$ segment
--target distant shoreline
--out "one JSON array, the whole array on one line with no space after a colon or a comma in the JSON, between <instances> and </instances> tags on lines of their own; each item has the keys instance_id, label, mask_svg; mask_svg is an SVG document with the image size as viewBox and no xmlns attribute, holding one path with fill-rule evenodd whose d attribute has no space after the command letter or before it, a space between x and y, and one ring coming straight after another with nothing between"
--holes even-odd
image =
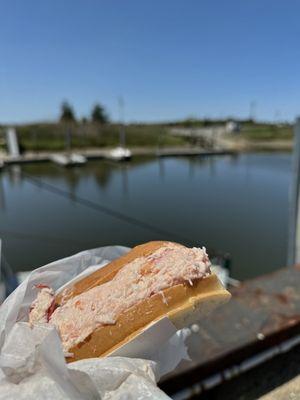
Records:
<instances>
[{"instance_id":1,"label":"distant shoreline","mask_svg":"<svg viewBox=\"0 0 300 400\"><path fill-rule=\"evenodd\" d=\"M235 140L230 140L230 144L229 142L227 147L234 151L239 152L262 151L272 151L276 152L285 151L293 151L293 140L270 140L266 141L256 140L237 139Z\"/></svg>"},{"instance_id":2,"label":"distant shoreline","mask_svg":"<svg viewBox=\"0 0 300 400\"><path fill-rule=\"evenodd\" d=\"M291 151L293 147L293 130L291 125L281 125L257 123L252 121L239 122L236 126L237 130L228 131L227 127L230 122L223 121L223 125L218 121L196 121L184 121L166 124L129 124L123 127L117 124L97 124L89 122L49 123L39 123L28 125L16 126L21 151L23 154L60 153L70 150L83 153L90 149L102 151L107 151L112 148L120 145L120 132L125 130L126 134L125 146L131 149L145 149L146 153L160 149L172 148L183 149L194 149L201 148L205 151L215 150L239 152L252 151ZM1 126L0 137L0 152L5 150L5 127Z\"/></svg>"}]
</instances>

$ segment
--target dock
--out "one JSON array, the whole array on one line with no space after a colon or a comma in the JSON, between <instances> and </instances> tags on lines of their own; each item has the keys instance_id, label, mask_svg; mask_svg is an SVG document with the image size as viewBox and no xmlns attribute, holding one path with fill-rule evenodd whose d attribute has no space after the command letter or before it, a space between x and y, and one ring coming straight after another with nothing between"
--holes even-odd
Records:
<instances>
[{"instance_id":1,"label":"dock","mask_svg":"<svg viewBox=\"0 0 300 400\"><path fill-rule=\"evenodd\" d=\"M27 153L29 154L25 154L18 156L16 156L4 155L0 160L3 164L3 165L18 164L35 163L42 162L46 162L50 161L50 154L48 153Z\"/></svg>"},{"instance_id":2,"label":"dock","mask_svg":"<svg viewBox=\"0 0 300 400\"><path fill-rule=\"evenodd\" d=\"M232 297L231 301L214 312L199 324L199 331L190 335L187 339L187 344L192 362L184 361L170 374L160 382L160 387L174 399L183 399L223 384L273 358L287 352L300 343L300 265L283 268L271 274L266 275L244 282L240 287L231 289Z\"/></svg>"},{"instance_id":3,"label":"dock","mask_svg":"<svg viewBox=\"0 0 300 400\"><path fill-rule=\"evenodd\" d=\"M203 150L195 149L182 149L178 150L174 149L170 148L172 149L168 149L158 150L156 154L159 157L174 157L195 156L209 156L226 155L230 155L235 153L233 151L225 150L207 150L201 149Z\"/></svg>"},{"instance_id":4,"label":"dock","mask_svg":"<svg viewBox=\"0 0 300 400\"><path fill-rule=\"evenodd\" d=\"M132 157L146 156L157 157L185 157L227 155L232 155L236 153L229 150L207 150L197 147L184 147L178 148L134 148L130 149ZM0 159L3 165L32 163L47 162L54 162L61 165L70 164L67 159L65 152L58 153L44 152L35 153L33 152L27 152L29 153L22 154L18 156L14 156L5 154ZM111 149L81 149L83 150L71 152L82 159L90 160L103 159L111 160ZM85 162L75 162L73 164L82 164Z\"/></svg>"}]
</instances>

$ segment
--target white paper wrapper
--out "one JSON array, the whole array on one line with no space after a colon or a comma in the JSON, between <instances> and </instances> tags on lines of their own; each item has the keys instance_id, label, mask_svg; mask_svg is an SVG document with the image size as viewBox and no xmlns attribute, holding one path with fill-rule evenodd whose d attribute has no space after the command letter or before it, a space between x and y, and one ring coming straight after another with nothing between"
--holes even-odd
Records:
<instances>
[{"instance_id":1,"label":"white paper wrapper","mask_svg":"<svg viewBox=\"0 0 300 400\"><path fill-rule=\"evenodd\" d=\"M0 308L0 399L109 399L168 399L166 395L156 387L156 381L163 375L174 369L183 358L188 358L185 345L185 330L177 331L167 317L151 325L133 340L112 353L111 357L88 359L66 364L58 334L54 327L46 324L32 328L27 323L29 308L37 293L33 286L40 283L47 284L55 290L61 289L69 282L92 272L130 250L121 246L110 246L82 252L73 256L57 261L35 270L28 277L6 300Z\"/></svg>"}]
</instances>

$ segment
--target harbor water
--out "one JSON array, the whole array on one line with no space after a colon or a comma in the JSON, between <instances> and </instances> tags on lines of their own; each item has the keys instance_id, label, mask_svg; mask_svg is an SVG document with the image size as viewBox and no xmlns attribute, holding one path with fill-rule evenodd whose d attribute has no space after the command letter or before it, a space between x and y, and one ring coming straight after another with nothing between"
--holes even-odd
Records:
<instances>
[{"instance_id":1,"label":"harbor water","mask_svg":"<svg viewBox=\"0 0 300 400\"><path fill-rule=\"evenodd\" d=\"M117 244L132 246L149 240L164 239L179 241L191 246L206 246L210 252L230 253L232 260L232 277L239 279L245 279L275 270L286 264L289 203L289 190L291 179L291 155L287 153L252 153L235 156L160 158L138 158L126 163L117 163L106 161L89 161L84 167L64 168L48 163L9 166L0 172L0 236L5 257L15 271L29 270L55 260L89 248Z\"/></svg>"}]
</instances>

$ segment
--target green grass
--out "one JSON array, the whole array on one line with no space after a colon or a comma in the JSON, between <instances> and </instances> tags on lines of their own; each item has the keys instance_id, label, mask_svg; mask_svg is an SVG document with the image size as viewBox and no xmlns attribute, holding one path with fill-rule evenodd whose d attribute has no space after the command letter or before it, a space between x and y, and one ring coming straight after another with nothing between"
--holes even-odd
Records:
<instances>
[{"instance_id":1,"label":"green grass","mask_svg":"<svg viewBox=\"0 0 300 400\"><path fill-rule=\"evenodd\" d=\"M74 124L69 126L61 124L36 124L30 125L19 126L17 130L22 151L40 151L45 150L49 151L64 150L66 147L66 133L69 129L71 133L71 148L106 147L115 146L119 144L119 126L113 124L101 126L97 126L90 124ZM125 127L126 137L126 145L131 147L138 146L179 146L187 143L186 139L175 137L168 134L166 127L159 125L130 125Z\"/></svg>"},{"instance_id":2,"label":"green grass","mask_svg":"<svg viewBox=\"0 0 300 400\"><path fill-rule=\"evenodd\" d=\"M288 125L283 125L279 126L271 124L261 124L245 123L247 124L242 124L241 129L241 136L249 140L259 141L278 140L291 140L293 137L293 133L292 126Z\"/></svg>"}]
</instances>

